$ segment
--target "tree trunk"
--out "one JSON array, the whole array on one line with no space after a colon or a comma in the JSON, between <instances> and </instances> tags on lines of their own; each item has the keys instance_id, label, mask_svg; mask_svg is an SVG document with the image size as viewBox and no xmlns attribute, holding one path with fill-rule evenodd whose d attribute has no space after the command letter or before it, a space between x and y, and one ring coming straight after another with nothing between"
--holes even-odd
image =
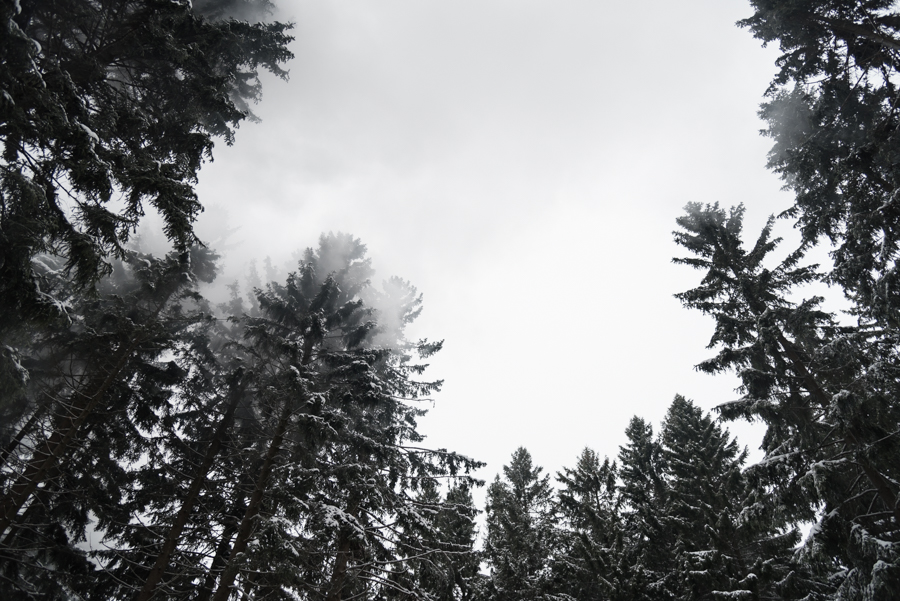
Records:
<instances>
[{"instance_id":1,"label":"tree trunk","mask_svg":"<svg viewBox=\"0 0 900 601\"><path fill-rule=\"evenodd\" d=\"M325 601L340 601L346 582L346 577L348 572L349 560L352 554L353 548L351 535L344 527L339 531L337 551L330 581L329 588ZM348 500L347 513L358 519L358 515L359 499L355 494Z\"/></svg>"},{"instance_id":2,"label":"tree trunk","mask_svg":"<svg viewBox=\"0 0 900 601\"><path fill-rule=\"evenodd\" d=\"M212 601L227 601L238 570L237 563L238 557L245 551L255 527L255 523L261 507L266 488L290 420L292 404L289 399L286 399L272 440L259 476L257 480L248 506L241 523L226 567L220 579L218 587Z\"/></svg>"},{"instance_id":3,"label":"tree trunk","mask_svg":"<svg viewBox=\"0 0 900 601\"><path fill-rule=\"evenodd\" d=\"M214 557L200 590L194 601L208 601L213 593L218 574L226 564L231 550L231 542L239 524L238 520L246 510L245 497L243 492L239 490L238 497L228 514L229 519L224 529Z\"/></svg>"},{"instance_id":4,"label":"tree trunk","mask_svg":"<svg viewBox=\"0 0 900 601\"><path fill-rule=\"evenodd\" d=\"M45 488L40 491L36 494L37 500L29 505L29 506L23 513L19 521L11 526L3 539L1 544L8 549L12 549L16 538L19 532L26 528L29 523L34 518L41 506L42 502L46 502L49 497L54 491L50 491Z\"/></svg>"},{"instance_id":5,"label":"tree trunk","mask_svg":"<svg viewBox=\"0 0 900 601\"><path fill-rule=\"evenodd\" d=\"M35 451L22 474L11 487L0 505L0 536L4 533L15 520L19 511L51 470L56 467L80 427L101 401L127 363L141 339L135 338L132 342L120 350L105 378L92 387L93 391L83 395L77 391L71 396L73 400L69 409L70 414Z\"/></svg>"},{"instance_id":6,"label":"tree trunk","mask_svg":"<svg viewBox=\"0 0 900 601\"><path fill-rule=\"evenodd\" d=\"M848 42L852 41L855 37L860 37L876 43L887 49L894 50L900 50L900 40L874 29L869 28L850 21L839 20L817 15L810 15L810 21L826 25L836 34L841 38Z\"/></svg>"},{"instance_id":7,"label":"tree trunk","mask_svg":"<svg viewBox=\"0 0 900 601\"><path fill-rule=\"evenodd\" d=\"M19 430L7 446L0 455L0 466L5 465L8 458L18 447L21 443L23 439L31 430L37 422L43 415L51 403L48 401L38 406L27 421Z\"/></svg>"},{"instance_id":8,"label":"tree trunk","mask_svg":"<svg viewBox=\"0 0 900 601\"><path fill-rule=\"evenodd\" d=\"M230 394L231 398L225 414L222 419L207 450L206 454L194 478L190 488L175 519L168 532L165 541L147 578L141 590L135 597L135 601L147 601L151 598L169 563L170 558L176 547L201 490L206 481L206 477L217 455L232 421L237 405L243 397L243 386L236 383Z\"/></svg>"},{"instance_id":9,"label":"tree trunk","mask_svg":"<svg viewBox=\"0 0 900 601\"><path fill-rule=\"evenodd\" d=\"M343 530L339 535L339 541L338 548L330 581L329 588L325 601L340 601L346 577L349 561L350 549L350 538Z\"/></svg>"}]
</instances>

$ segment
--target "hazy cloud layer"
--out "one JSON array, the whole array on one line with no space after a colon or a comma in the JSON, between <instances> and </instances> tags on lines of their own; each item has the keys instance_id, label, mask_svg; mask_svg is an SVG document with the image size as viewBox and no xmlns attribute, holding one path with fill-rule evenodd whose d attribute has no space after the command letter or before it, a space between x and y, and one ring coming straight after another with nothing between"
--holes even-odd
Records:
<instances>
[{"instance_id":1,"label":"hazy cloud layer","mask_svg":"<svg viewBox=\"0 0 900 601\"><path fill-rule=\"evenodd\" d=\"M232 226L228 259L233 267L270 254L280 265L299 247L314 245L320 231L348 231L366 242L381 276L401 275L425 294L425 311L415 332L447 341L430 375L447 383L424 427L432 442L489 461L492 475L519 444L551 471L572 463L584 444L614 456L630 415L637 413L657 422L677 391L708 408L734 397L734 382L694 374L692 366L707 356L711 322L682 310L671 295L695 284L697 274L671 264L674 221L687 201L747 203L749 232L789 203L776 177L764 170L768 142L758 136L757 107L773 71L774 55L733 25L750 10L739 1L613 3L500 1L303 0L283 3L281 16L297 22L290 82L266 81L264 101L255 109L264 122L242 127L233 148L216 148L216 162L203 168L200 197L211 208L201 221L201 233L212 240Z\"/></svg>"}]
</instances>

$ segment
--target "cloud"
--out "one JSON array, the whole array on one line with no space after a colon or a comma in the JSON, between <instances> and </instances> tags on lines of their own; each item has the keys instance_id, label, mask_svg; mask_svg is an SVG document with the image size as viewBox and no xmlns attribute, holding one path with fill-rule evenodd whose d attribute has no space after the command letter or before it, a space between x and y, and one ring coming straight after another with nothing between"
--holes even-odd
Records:
<instances>
[{"instance_id":1,"label":"cloud","mask_svg":"<svg viewBox=\"0 0 900 601\"><path fill-rule=\"evenodd\" d=\"M659 420L677 391L708 407L733 397L733 381L699 377L690 368L706 356L707 323L681 310L670 295L693 285L693 274L671 266L673 221L687 201L748 204L748 230L788 203L777 179L764 169L768 141L759 138L756 108L772 72L772 55L732 24L748 12L742 2L625 3L458 0L453 2L304 0L282 4L280 17L297 23L290 83L266 80L258 125L244 125L233 148L216 148L216 161L201 173L201 201L224 210L242 245L230 253L282 261L293 249L313 245L322 231L348 231L367 244L380 278L397 273L424 293L424 312L414 332L433 339L448 339L429 377L447 379L432 418L424 421L435 442L499 465L522 443L551 471L572 460L585 444L614 455L628 418L635 413Z\"/></svg>"}]
</instances>

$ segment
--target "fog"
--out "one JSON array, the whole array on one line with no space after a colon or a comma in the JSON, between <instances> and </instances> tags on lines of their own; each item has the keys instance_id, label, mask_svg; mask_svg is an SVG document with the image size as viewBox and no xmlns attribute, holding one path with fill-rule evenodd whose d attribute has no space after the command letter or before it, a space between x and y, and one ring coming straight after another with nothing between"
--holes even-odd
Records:
<instances>
[{"instance_id":1,"label":"fog","mask_svg":"<svg viewBox=\"0 0 900 601\"><path fill-rule=\"evenodd\" d=\"M296 22L289 82L265 79L263 101L252 109L263 121L243 125L233 146L217 145L214 162L203 167L197 193L207 209L198 223L199 235L224 256L220 285L237 280L246 284L252 260L262 277L266 258L281 277L322 232L349 232L367 244L378 283L395 274L411 282L424 296L424 311L412 329L413 336L446 341L426 377L446 381L422 427L429 445L451 449L489 463L480 476L490 480L520 444L550 473L573 464L584 445L615 457L632 414L658 423L677 392L708 409L736 397L734 377L696 374L692 366L711 355L712 321L683 309L671 295L696 285L701 275L670 261L679 252L670 235L686 202L746 203L748 236L755 236L767 217L791 204L777 177L764 168L769 142L759 135L758 105L774 71L775 49L764 49L734 22L751 12L744 1L605 3L587 1L417 0L293 0L279 3L275 17ZM752 450L758 443L759 429L729 425ZM796 239L782 222L776 233Z\"/></svg>"}]
</instances>

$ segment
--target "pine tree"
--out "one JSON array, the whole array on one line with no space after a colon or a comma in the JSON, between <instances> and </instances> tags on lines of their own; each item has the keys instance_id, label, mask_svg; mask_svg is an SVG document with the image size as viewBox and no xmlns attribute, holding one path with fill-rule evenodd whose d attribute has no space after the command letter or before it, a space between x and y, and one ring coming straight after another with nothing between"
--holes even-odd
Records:
<instances>
[{"instance_id":1,"label":"pine tree","mask_svg":"<svg viewBox=\"0 0 900 601\"><path fill-rule=\"evenodd\" d=\"M805 248L796 251L770 270L762 263L779 241L770 239L771 219L750 251L741 248L742 206L727 212L717 206L690 205L678 222L682 229L675 240L694 255L677 261L705 271L701 287L676 295L688 306L713 316L717 326L709 347L721 347L717 355L697 368L714 373L733 368L741 378L743 398L718 408L725 419L761 419L768 428L762 445L767 457L750 471L770 488L777 510L789 522L819 519L806 545L812 562L832 571L835 582L842 583L838 595L850 599L884 593L900 586L897 551L900 508L897 503L898 429L896 347L868 327L838 327L831 315L818 309L821 299L813 298L794 304L787 297L797 286L820 278L812 267L798 267Z\"/></svg>"},{"instance_id":2,"label":"pine tree","mask_svg":"<svg viewBox=\"0 0 900 601\"><path fill-rule=\"evenodd\" d=\"M896 328L898 304L894 259L900 249L897 226L900 214L895 198L900 175L895 157L900 117L897 113L897 74L900 63L900 15L891 1L832 0L824 3L811 0L751 0L755 14L739 22L764 43L778 43L783 53L778 62L779 71L770 87L760 115L768 122L767 134L774 141L769 164L796 194L795 206L785 214L796 218L806 241L815 243L823 235L836 245L831 280L840 284L852 297L863 315Z\"/></svg>"},{"instance_id":3,"label":"pine tree","mask_svg":"<svg viewBox=\"0 0 900 601\"><path fill-rule=\"evenodd\" d=\"M59 316L59 306L47 292L35 260L42 252L62 257L78 286L91 284L110 271L109 257L124 258L128 239L149 204L163 217L165 233L181 252L197 242L192 223L202 208L192 188L203 160L210 158L216 137L232 144L235 128L251 114L247 106L260 98L259 69L287 77L281 66L288 59L289 25L210 18L202 14L203 2L194 13L190 2L146 0L55 0L51 2L4 2L0 8L0 138L3 148L0 189L0 337L8 346L22 325ZM122 199L121 208L113 208L113 199Z\"/></svg>"},{"instance_id":4,"label":"pine tree","mask_svg":"<svg viewBox=\"0 0 900 601\"><path fill-rule=\"evenodd\" d=\"M739 452L737 445L694 405L683 397L676 396L667 413L660 435L663 462L669 491L665 509L661 518L666 529L674 535L677 542L673 550L676 567L673 574L678 581L672 585L678 600L739 591L753 592L750 587L756 585L756 577L748 581L750 557L737 533L741 499L744 494L741 470L746 454Z\"/></svg>"},{"instance_id":5,"label":"pine tree","mask_svg":"<svg viewBox=\"0 0 900 601\"><path fill-rule=\"evenodd\" d=\"M594 599L617 598L624 588L625 567L619 564L624 553L621 509L622 499L619 489L617 464L605 457L601 464L598 454L586 447L579 457L575 468L565 468L556 476L562 488L558 493L558 506L563 525L563 550L556 566L557 580L564 583L564 591L575 599Z\"/></svg>"},{"instance_id":6,"label":"pine tree","mask_svg":"<svg viewBox=\"0 0 900 601\"><path fill-rule=\"evenodd\" d=\"M117 501L124 503L133 477L124 466L143 451L142 432L184 376L177 361L159 361L195 317L177 316L180 292L165 284L158 291L108 290L119 278L112 270L117 260L133 269L142 285L153 286L162 274L183 291L200 271L183 260L194 254L193 220L201 209L192 188L202 161L210 157L215 137L233 141L233 131L249 114L248 103L259 99L258 71L264 68L284 78L289 25L240 22L226 17L239 5L265 7L265 2L224 2L215 16L186 2L61 0L52 2L4 2L0 8L0 138L4 150L0 176L0 434L4 467L0 519L4 548L18 548L4 565L10 587L34 585L23 561L59 585L78 570L91 574L93 566L75 546L92 514L100 521L126 519ZM125 247L148 203L159 212L178 253L166 261L138 257ZM33 523L50 524L42 532L27 525ZM38 557L53 550L54 559ZM33 555L23 549L45 549Z\"/></svg>"},{"instance_id":7,"label":"pine tree","mask_svg":"<svg viewBox=\"0 0 900 601\"><path fill-rule=\"evenodd\" d=\"M548 475L541 476L542 468L533 465L531 456L525 448L521 447L514 452L508 465L503 466L504 478L497 477L488 489L486 510L487 524L484 554L490 568L490 599L498 600L553 599L555 594L552 578L552 567L557 551L557 519Z\"/></svg>"}]
</instances>

